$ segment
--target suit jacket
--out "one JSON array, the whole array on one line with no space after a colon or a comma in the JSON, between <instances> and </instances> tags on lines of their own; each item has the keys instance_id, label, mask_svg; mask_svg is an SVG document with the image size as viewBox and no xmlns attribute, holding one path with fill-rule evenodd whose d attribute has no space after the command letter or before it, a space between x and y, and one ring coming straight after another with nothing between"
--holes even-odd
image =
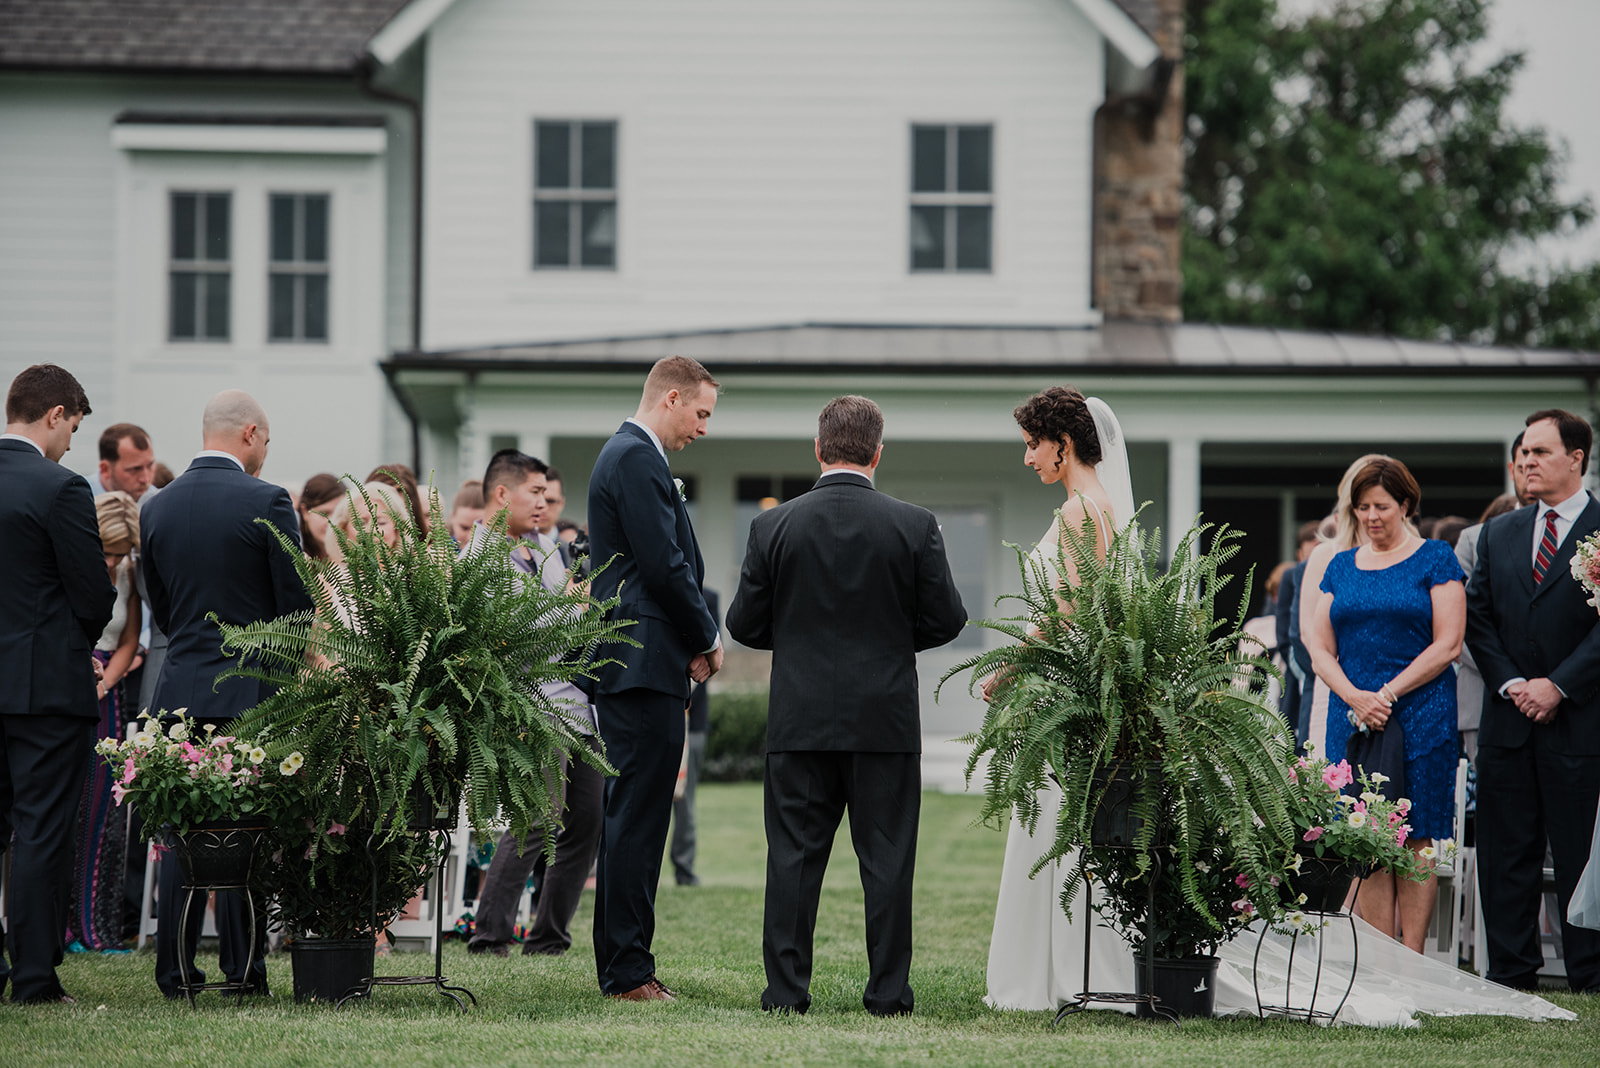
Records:
<instances>
[{"instance_id":1,"label":"suit jacket","mask_svg":"<svg viewBox=\"0 0 1600 1068\"><path fill-rule=\"evenodd\" d=\"M587 513L592 561L601 570L594 579L593 594L602 600L620 594L621 601L609 617L637 621L628 633L642 646L616 644L601 648L601 656L619 661L599 668L595 692L603 695L641 687L687 700L691 689L687 668L692 657L713 647L718 637L718 626L703 597L704 565L681 494L675 484L667 463L643 428L626 421L602 449L590 477Z\"/></svg>"},{"instance_id":2,"label":"suit jacket","mask_svg":"<svg viewBox=\"0 0 1600 1068\"><path fill-rule=\"evenodd\" d=\"M1477 730L1481 720L1484 689L1483 679L1468 645L1464 642L1459 660L1457 677L1458 729L1464 731ZM1484 524L1476 524L1462 530L1455 546L1456 555L1469 584L1476 568L1478 540Z\"/></svg>"},{"instance_id":3,"label":"suit jacket","mask_svg":"<svg viewBox=\"0 0 1600 1068\"><path fill-rule=\"evenodd\" d=\"M1600 755L1600 615L1587 602L1588 595L1568 571L1578 541L1600 529L1600 502L1591 499L1559 547L1544 581L1536 589L1532 578L1533 530L1538 508L1532 505L1498 517L1485 524L1478 540L1476 564L1468 587L1467 643L1484 681L1483 711L1479 731L1479 745L1518 746L1527 742L1534 730L1554 732L1557 749L1573 755ZM1552 723L1537 727L1498 693L1504 683L1518 676L1530 679L1547 677L1566 694Z\"/></svg>"},{"instance_id":4,"label":"suit jacket","mask_svg":"<svg viewBox=\"0 0 1600 1068\"><path fill-rule=\"evenodd\" d=\"M4 560L5 576L0 582L0 714L99 717L90 651L112 617L116 595L105 564L94 505L87 480L43 456L26 442L5 440L0 445L0 560Z\"/></svg>"},{"instance_id":5,"label":"suit jacket","mask_svg":"<svg viewBox=\"0 0 1600 1068\"><path fill-rule=\"evenodd\" d=\"M167 653L151 700L152 712L187 708L191 716L227 718L253 707L271 693L268 685L256 679L232 678L218 684L217 675L236 661L222 653L220 631L206 616L211 612L229 624L246 624L314 608L287 553L258 518L267 519L299 544L299 522L287 491L249 475L227 458L199 457L141 512L143 568L153 617L168 638Z\"/></svg>"},{"instance_id":6,"label":"suit jacket","mask_svg":"<svg viewBox=\"0 0 1600 1068\"><path fill-rule=\"evenodd\" d=\"M953 641L968 618L948 566L939 526L931 512L877 492L866 477L850 473L828 476L802 496L756 517L752 524L738 590L726 617L730 634L745 645L774 651L766 738L768 751L921 752L921 734L915 653Z\"/></svg>"}]
</instances>

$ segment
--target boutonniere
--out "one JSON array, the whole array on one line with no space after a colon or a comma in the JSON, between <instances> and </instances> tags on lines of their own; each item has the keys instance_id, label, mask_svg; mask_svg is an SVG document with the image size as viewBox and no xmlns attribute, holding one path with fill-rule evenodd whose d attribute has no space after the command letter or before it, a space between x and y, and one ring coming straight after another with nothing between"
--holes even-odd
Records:
<instances>
[{"instance_id":1,"label":"boutonniere","mask_svg":"<svg viewBox=\"0 0 1600 1068\"><path fill-rule=\"evenodd\" d=\"M673 481L679 495L681 501L687 501L683 479L674 477Z\"/></svg>"}]
</instances>

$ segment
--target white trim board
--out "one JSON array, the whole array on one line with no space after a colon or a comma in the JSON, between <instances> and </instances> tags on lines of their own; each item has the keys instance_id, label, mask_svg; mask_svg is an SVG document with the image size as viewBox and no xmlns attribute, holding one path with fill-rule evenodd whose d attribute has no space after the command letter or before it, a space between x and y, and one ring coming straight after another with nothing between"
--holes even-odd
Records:
<instances>
[{"instance_id":1,"label":"white trim board","mask_svg":"<svg viewBox=\"0 0 1600 1068\"><path fill-rule=\"evenodd\" d=\"M111 137L113 146L124 151L165 151L267 153L327 155L379 155L385 152L388 132L380 128L321 127L266 125L142 124L114 124Z\"/></svg>"}]
</instances>

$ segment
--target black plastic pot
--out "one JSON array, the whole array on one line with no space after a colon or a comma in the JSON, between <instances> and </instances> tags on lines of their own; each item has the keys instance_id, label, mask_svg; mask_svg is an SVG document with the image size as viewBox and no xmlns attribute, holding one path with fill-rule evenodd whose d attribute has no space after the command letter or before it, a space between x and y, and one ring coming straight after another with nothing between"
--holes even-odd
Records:
<instances>
[{"instance_id":1,"label":"black plastic pot","mask_svg":"<svg viewBox=\"0 0 1600 1068\"><path fill-rule=\"evenodd\" d=\"M1285 904L1307 911L1328 913L1342 911L1351 884L1361 873L1357 866L1344 861L1331 858L1322 858L1300 853L1300 872L1287 875L1280 887L1281 898ZM1307 897L1307 902L1299 903L1296 898L1303 893Z\"/></svg>"},{"instance_id":2,"label":"black plastic pot","mask_svg":"<svg viewBox=\"0 0 1600 1068\"><path fill-rule=\"evenodd\" d=\"M1214 1014L1216 980L1219 958L1214 956L1174 959L1156 958L1154 962L1154 993L1160 1000L1160 1008L1182 1017L1208 1017ZM1135 957L1136 994L1148 994L1146 959ZM1136 1009L1137 1017L1149 1019L1162 1017L1147 1003L1139 1003Z\"/></svg>"},{"instance_id":3,"label":"black plastic pot","mask_svg":"<svg viewBox=\"0 0 1600 1068\"><path fill-rule=\"evenodd\" d=\"M375 936L367 935L350 939L295 938L289 945L292 963L294 994L296 1000L335 1003L344 996L367 986L374 976Z\"/></svg>"},{"instance_id":4,"label":"black plastic pot","mask_svg":"<svg viewBox=\"0 0 1600 1068\"><path fill-rule=\"evenodd\" d=\"M1162 765L1155 763L1128 764L1118 763L1101 769L1096 773L1093 789L1101 796L1091 824L1090 845L1125 848L1134 846L1145 824L1144 820L1134 815L1132 810L1135 798L1142 785L1148 783L1159 797L1164 779ZM1162 827L1158 825L1151 845L1163 844Z\"/></svg>"}]
</instances>

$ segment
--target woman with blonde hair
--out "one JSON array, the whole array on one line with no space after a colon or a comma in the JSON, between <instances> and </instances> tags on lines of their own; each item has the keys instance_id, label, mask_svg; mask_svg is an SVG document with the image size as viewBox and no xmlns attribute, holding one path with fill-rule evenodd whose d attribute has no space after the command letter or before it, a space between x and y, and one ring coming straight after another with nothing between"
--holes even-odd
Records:
<instances>
[{"instance_id":1,"label":"woman with blonde hair","mask_svg":"<svg viewBox=\"0 0 1600 1068\"><path fill-rule=\"evenodd\" d=\"M65 940L76 951L121 952L126 838L126 813L118 810L112 795L113 775L105 761L93 755L80 798L76 831L71 906ZM106 567L117 594L112 618L91 652L104 674L97 684L99 715L96 738L121 739L128 713L124 679L137 665L142 606L134 587L134 554L140 541L139 512L135 500L123 491L111 491L96 498L95 505Z\"/></svg>"}]
</instances>

